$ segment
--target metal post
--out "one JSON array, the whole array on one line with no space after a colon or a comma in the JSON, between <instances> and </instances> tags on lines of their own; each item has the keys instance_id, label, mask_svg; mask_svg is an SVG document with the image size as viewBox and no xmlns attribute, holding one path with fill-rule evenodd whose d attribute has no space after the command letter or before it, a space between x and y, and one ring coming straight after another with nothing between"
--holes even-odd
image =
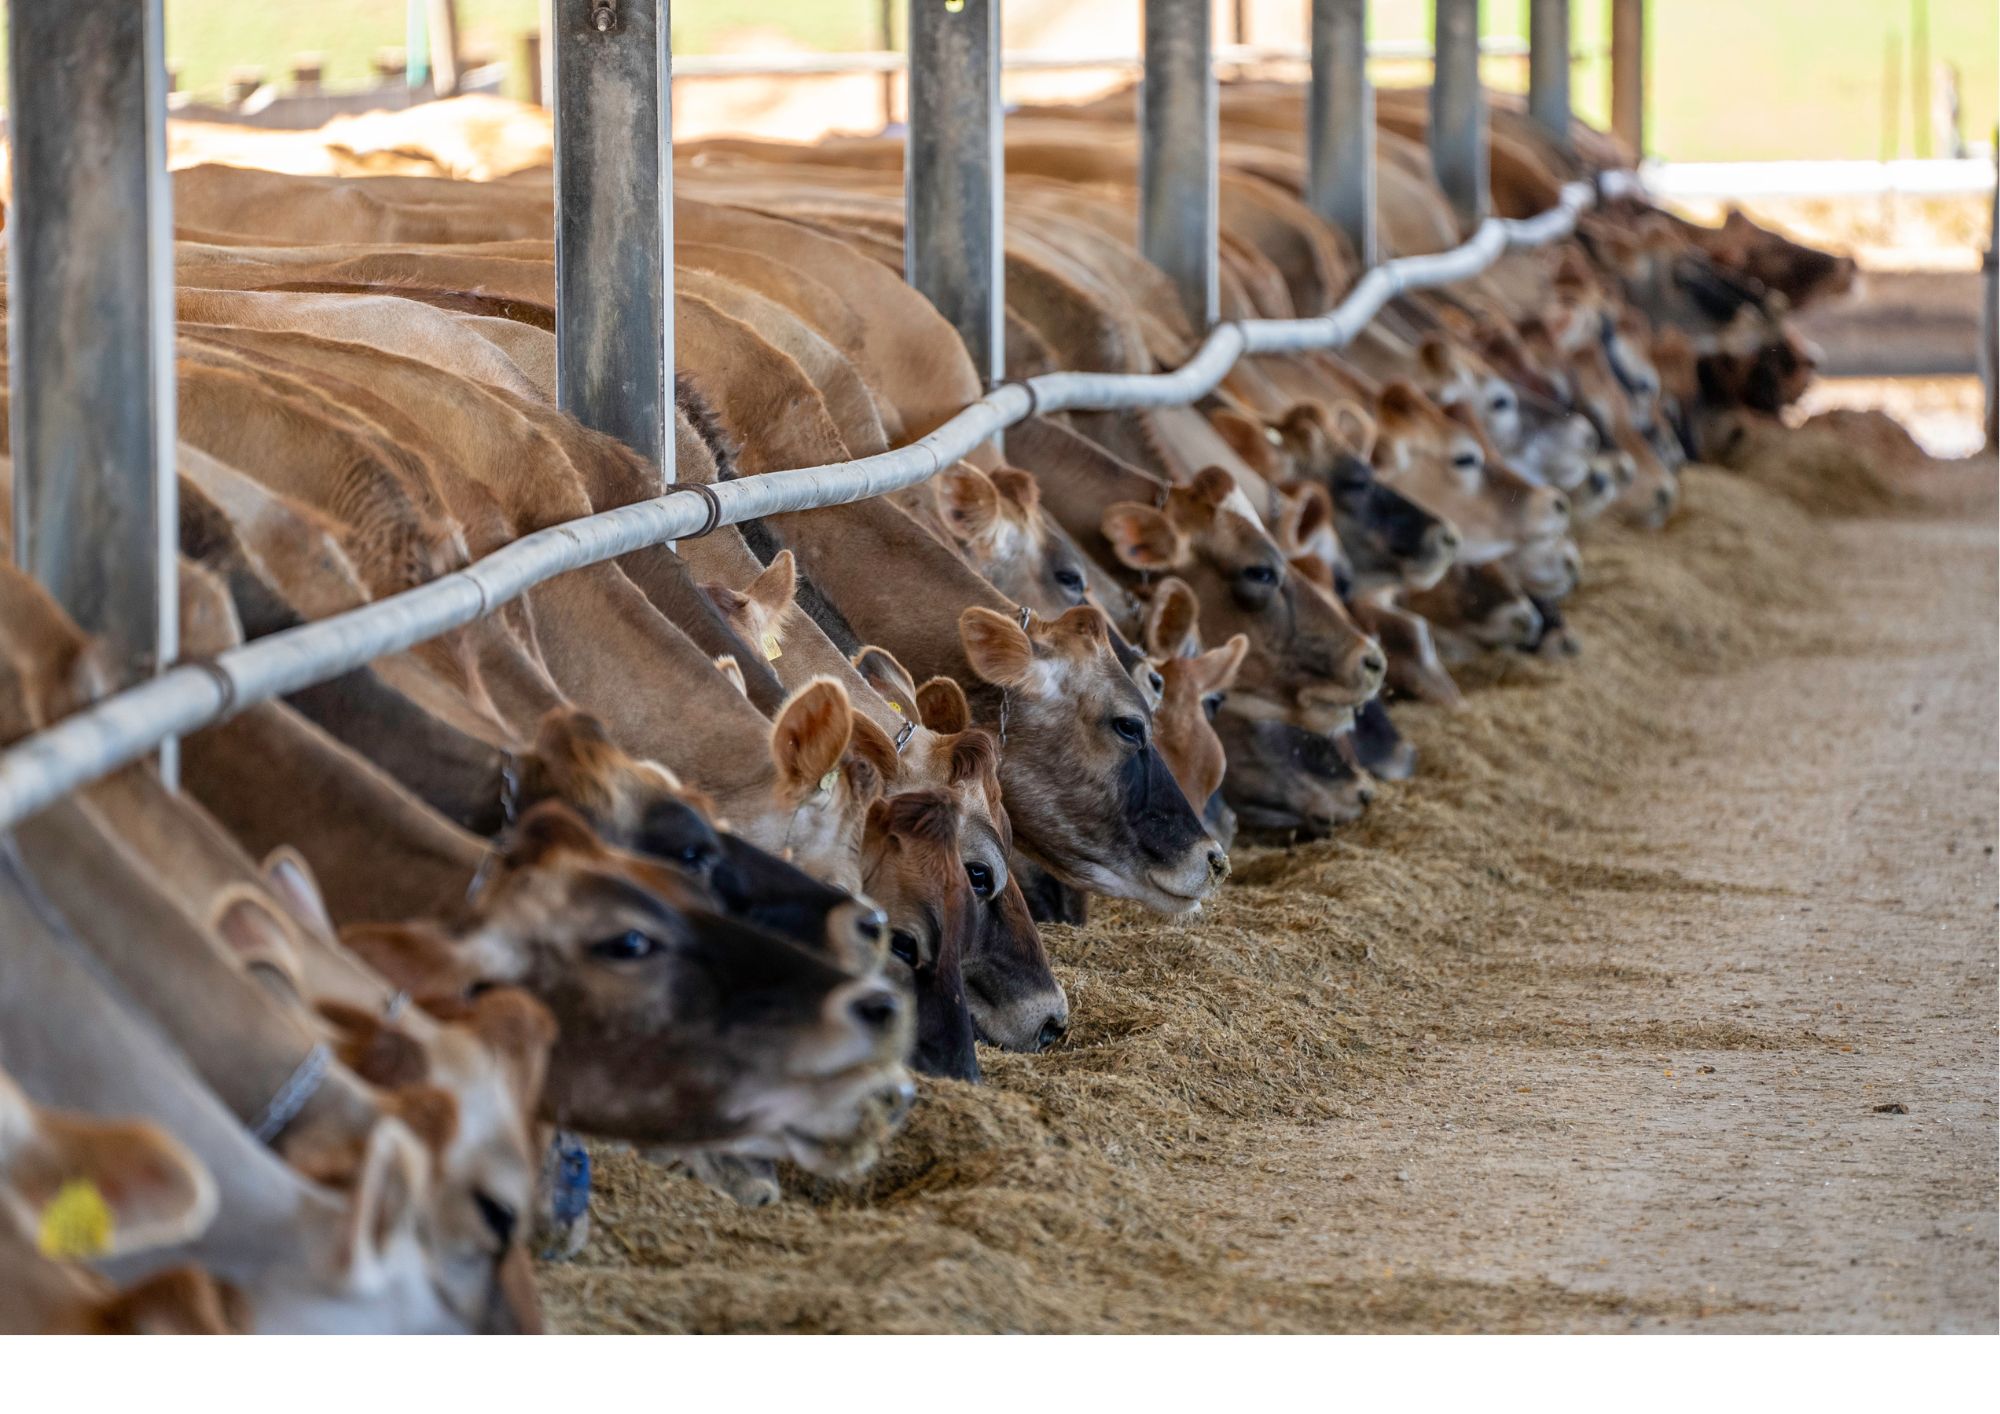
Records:
<instances>
[{"instance_id":1,"label":"metal post","mask_svg":"<svg viewBox=\"0 0 2000 1414\"><path fill-rule=\"evenodd\" d=\"M620 439L674 477L670 41L668 0L555 0L554 19L558 405L588 425Z\"/></svg>"},{"instance_id":2,"label":"metal post","mask_svg":"<svg viewBox=\"0 0 2000 1414\"><path fill-rule=\"evenodd\" d=\"M442 98L456 95L460 86L459 25L456 0L429 0L430 61L434 80L433 91L435 97Z\"/></svg>"},{"instance_id":3,"label":"metal post","mask_svg":"<svg viewBox=\"0 0 2000 1414\"><path fill-rule=\"evenodd\" d=\"M910 0L908 11L909 78L905 178L906 221L905 276L957 329L989 387L1003 380L1005 368L1002 223L1004 167L1000 105L1000 0Z\"/></svg>"},{"instance_id":4,"label":"metal post","mask_svg":"<svg viewBox=\"0 0 2000 1414\"><path fill-rule=\"evenodd\" d=\"M1644 0L1612 0L1611 23L1611 123L1613 135L1630 148L1637 159L1645 156L1644 105L1645 42L1644 37Z\"/></svg>"},{"instance_id":5,"label":"metal post","mask_svg":"<svg viewBox=\"0 0 2000 1414\"><path fill-rule=\"evenodd\" d=\"M1986 447L1989 452L2000 447L2000 127L1994 133L1996 180L1988 246L1983 261L1984 302L1982 324L1980 364L1985 393L1985 415Z\"/></svg>"},{"instance_id":6,"label":"metal post","mask_svg":"<svg viewBox=\"0 0 2000 1414\"><path fill-rule=\"evenodd\" d=\"M1147 0L1144 13L1144 41L1140 112L1140 242L1143 255L1172 279L1196 328L1204 330L1219 318L1218 115L1216 82L1211 61L1211 0Z\"/></svg>"},{"instance_id":7,"label":"metal post","mask_svg":"<svg viewBox=\"0 0 2000 1414\"><path fill-rule=\"evenodd\" d=\"M174 330L171 198L165 163L165 79L162 0L71 0L61 5L15 0L10 4L12 191L7 237L16 560L38 579L82 629L108 644L126 683L159 671L177 654Z\"/></svg>"},{"instance_id":8,"label":"metal post","mask_svg":"<svg viewBox=\"0 0 2000 1414\"><path fill-rule=\"evenodd\" d=\"M1479 74L1480 0L1435 0L1434 73L1430 107L1429 142L1433 172L1464 228L1469 230L1488 215L1489 193L1485 102Z\"/></svg>"},{"instance_id":9,"label":"metal post","mask_svg":"<svg viewBox=\"0 0 2000 1414\"><path fill-rule=\"evenodd\" d=\"M1308 200L1315 212L1344 232L1365 269L1377 262L1375 206L1375 100L1366 65L1366 0L1312 0L1310 23L1311 82L1308 115Z\"/></svg>"},{"instance_id":10,"label":"metal post","mask_svg":"<svg viewBox=\"0 0 2000 1414\"><path fill-rule=\"evenodd\" d=\"M1564 155L1572 152L1571 125L1571 48L1569 0L1530 0L1529 114Z\"/></svg>"}]
</instances>

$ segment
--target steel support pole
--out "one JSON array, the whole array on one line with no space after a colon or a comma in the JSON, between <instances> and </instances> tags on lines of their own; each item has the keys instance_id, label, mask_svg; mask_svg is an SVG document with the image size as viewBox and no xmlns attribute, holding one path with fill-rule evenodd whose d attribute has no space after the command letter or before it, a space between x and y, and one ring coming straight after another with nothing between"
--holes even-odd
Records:
<instances>
[{"instance_id":1,"label":"steel support pole","mask_svg":"<svg viewBox=\"0 0 2000 1414\"><path fill-rule=\"evenodd\" d=\"M1344 232L1364 268L1376 264L1375 100L1367 69L1366 38L1366 0L1312 0L1310 19L1311 82L1308 111L1308 202L1321 217Z\"/></svg>"},{"instance_id":2,"label":"steel support pole","mask_svg":"<svg viewBox=\"0 0 2000 1414\"><path fill-rule=\"evenodd\" d=\"M1485 102L1479 74L1480 0L1435 0L1434 73L1430 104L1429 145L1434 175L1457 215L1463 229L1469 231L1488 215L1489 195Z\"/></svg>"},{"instance_id":3,"label":"steel support pole","mask_svg":"<svg viewBox=\"0 0 2000 1414\"><path fill-rule=\"evenodd\" d=\"M1573 151L1572 136L1570 0L1530 0L1529 114L1564 155Z\"/></svg>"},{"instance_id":4,"label":"steel support pole","mask_svg":"<svg viewBox=\"0 0 2000 1414\"><path fill-rule=\"evenodd\" d=\"M16 561L41 582L80 628L107 644L126 683L162 670L177 653L175 397L171 192L166 173L163 0L15 0L10 4L12 207L7 214L8 308Z\"/></svg>"},{"instance_id":5,"label":"steel support pole","mask_svg":"<svg viewBox=\"0 0 2000 1414\"><path fill-rule=\"evenodd\" d=\"M1147 0L1144 12L1143 71L1140 108L1140 242L1143 255L1172 279L1186 311L1198 330L1206 330L1219 317L1218 114L1216 82L1211 61L1212 0Z\"/></svg>"},{"instance_id":6,"label":"steel support pole","mask_svg":"<svg viewBox=\"0 0 2000 1414\"><path fill-rule=\"evenodd\" d=\"M1986 447L1989 452L2000 448L2000 129L1995 130L1996 182L1987 250L1983 258L1983 314L1981 328L1980 368L1984 385Z\"/></svg>"},{"instance_id":7,"label":"steel support pole","mask_svg":"<svg viewBox=\"0 0 2000 1414\"><path fill-rule=\"evenodd\" d=\"M1005 377L1002 217L1004 168L1000 103L1000 0L909 0L909 79L905 182L906 217L905 276L958 330L984 382L991 387Z\"/></svg>"},{"instance_id":8,"label":"steel support pole","mask_svg":"<svg viewBox=\"0 0 2000 1414\"><path fill-rule=\"evenodd\" d=\"M670 53L668 0L557 0L554 6L557 384L559 405L586 424L625 442L674 478Z\"/></svg>"},{"instance_id":9,"label":"steel support pole","mask_svg":"<svg viewBox=\"0 0 2000 1414\"><path fill-rule=\"evenodd\" d=\"M1645 157L1644 109L1645 101L1645 0L1611 0L1611 56L1610 73L1612 134L1630 148L1636 161Z\"/></svg>"}]
</instances>

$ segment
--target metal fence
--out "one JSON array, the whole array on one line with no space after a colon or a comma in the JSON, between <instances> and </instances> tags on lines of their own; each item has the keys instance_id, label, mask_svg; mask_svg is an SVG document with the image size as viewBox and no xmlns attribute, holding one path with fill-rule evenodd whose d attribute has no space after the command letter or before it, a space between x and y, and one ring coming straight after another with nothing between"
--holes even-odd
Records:
<instances>
[{"instance_id":1,"label":"metal fence","mask_svg":"<svg viewBox=\"0 0 2000 1414\"><path fill-rule=\"evenodd\" d=\"M458 572L346 613L270 635L205 661L174 665L175 522L169 187L165 177L161 0L68 0L59 25L38 24L39 0L12 0L16 207L8 221L17 553L84 629L118 648L131 685L0 753L0 829L189 732L460 627L555 575L696 532L711 511L692 494L669 494L530 534ZM583 422L621 437L672 474L672 173L667 0L554 0L558 401ZM1398 292L1468 279L1509 250L1563 237L1599 193L1578 182L1552 210L1525 221L1484 218L1466 243L1448 252L1372 265L1338 308L1314 318L1217 322L1186 364L1161 374L1056 373L1000 385L914 444L853 462L766 474L713 487L719 524L861 500L917 484L1030 414L1188 404L1214 389L1242 355L1342 347ZM981 370L997 380L1003 314L997 0L910 0L916 51L932 76L911 90L908 274L959 329ZM1213 199L1218 147L1209 0L1148 0L1143 248L1170 273L1190 310L1212 316L1217 264ZM1349 182L1337 155L1372 152L1373 110L1360 35L1362 0L1313 0L1313 200L1366 238L1375 225L1372 181ZM1438 0L1439 62L1433 88L1432 163L1456 208L1486 210L1483 101L1468 35L1478 35L1478 0ZM1530 111L1567 140L1566 66L1542 64ZM1566 35L1567 0L1532 0L1537 35ZM126 174L116 193L100 192L106 171ZM60 260L63 249L89 248L90 262ZM1599 184L1631 189L1616 173Z\"/></svg>"}]
</instances>

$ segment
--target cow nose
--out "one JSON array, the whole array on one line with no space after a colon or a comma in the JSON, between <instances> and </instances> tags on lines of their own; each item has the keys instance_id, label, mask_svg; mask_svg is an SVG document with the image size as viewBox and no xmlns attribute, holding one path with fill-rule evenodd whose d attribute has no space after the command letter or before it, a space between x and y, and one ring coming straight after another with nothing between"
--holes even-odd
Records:
<instances>
[{"instance_id":1,"label":"cow nose","mask_svg":"<svg viewBox=\"0 0 2000 1414\"><path fill-rule=\"evenodd\" d=\"M1364 673L1370 677L1379 679L1386 671L1386 659L1379 648L1371 648L1364 653L1360 661L1360 665Z\"/></svg>"},{"instance_id":2,"label":"cow nose","mask_svg":"<svg viewBox=\"0 0 2000 1414\"><path fill-rule=\"evenodd\" d=\"M1037 1034L1036 1050L1045 1050L1057 1043L1066 1035L1067 1025L1062 1017L1052 1016L1044 1021Z\"/></svg>"},{"instance_id":3,"label":"cow nose","mask_svg":"<svg viewBox=\"0 0 2000 1414\"><path fill-rule=\"evenodd\" d=\"M1357 791L1357 799L1360 805L1365 806L1370 805L1375 797L1375 791L1371 785L1361 785Z\"/></svg>"},{"instance_id":4,"label":"cow nose","mask_svg":"<svg viewBox=\"0 0 2000 1414\"><path fill-rule=\"evenodd\" d=\"M901 1014L903 1003L897 991L879 980L856 983L849 989L845 1012L848 1017L870 1035L880 1036L888 1033L894 1028Z\"/></svg>"},{"instance_id":5,"label":"cow nose","mask_svg":"<svg viewBox=\"0 0 2000 1414\"><path fill-rule=\"evenodd\" d=\"M1558 494L1551 501L1551 514L1558 516L1568 516L1570 509L1570 503L1566 495Z\"/></svg>"},{"instance_id":6,"label":"cow nose","mask_svg":"<svg viewBox=\"0 0 2000 1414\"><path fill-rule=\"evenodd\" d=\"M1610 489L1610 478L1601 470L1592 470L1588 475L1586 483L1593 499L1601 497L1608 493Z\"/></svg>"},{"instance_id":7,"label":"cow nose","mask_svg":"<svg viewBox=\"0 0 2000 1414\"><path fill-rule=\"evenodd\" d=\"M1229 860L1226 853L1218 848L1210 850L1207 856L1207 866L1210 879L1218 882L1229 873Z\"/></svg>"}]
</instances>

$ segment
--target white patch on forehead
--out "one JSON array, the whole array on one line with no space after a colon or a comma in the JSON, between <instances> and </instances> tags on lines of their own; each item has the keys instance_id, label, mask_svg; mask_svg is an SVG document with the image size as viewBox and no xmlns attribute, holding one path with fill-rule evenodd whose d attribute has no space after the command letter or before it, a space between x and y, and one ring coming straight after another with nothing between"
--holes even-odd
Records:
<instances>
[{"instance_id":1,"label":"white patch on forehead","mask_svg":"<svg viewBox=\"0 0 2000 1414\"><path fill-rule=\"evenodd\" d=\"M1266 528L1255 507L1240 485L1235 485L1220 505L1222 511L1234 513L1242 517L1261 530Z\"/></svg>"}]
</instances>

